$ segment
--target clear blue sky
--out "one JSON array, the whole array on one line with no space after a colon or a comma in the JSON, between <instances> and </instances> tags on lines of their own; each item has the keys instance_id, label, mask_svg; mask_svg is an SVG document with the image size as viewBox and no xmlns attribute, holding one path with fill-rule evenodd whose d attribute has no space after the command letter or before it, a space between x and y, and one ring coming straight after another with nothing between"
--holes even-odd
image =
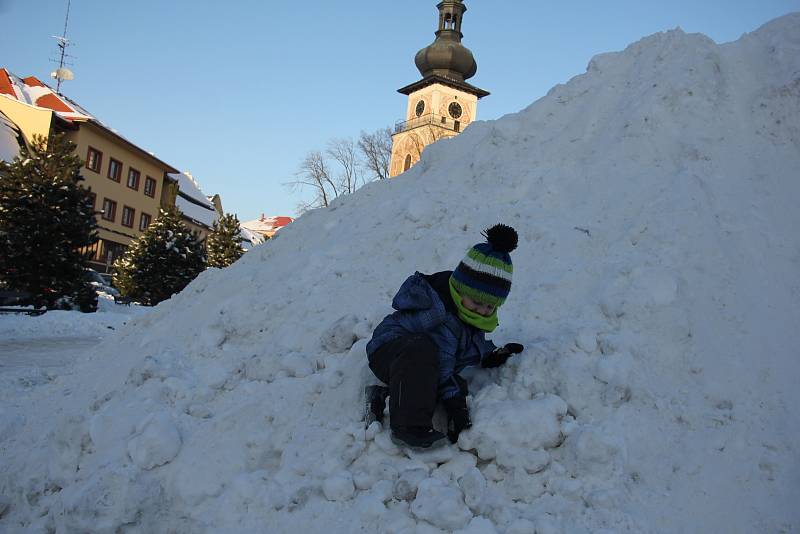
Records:
<instances>
[{"instance_id":1,"label":"clear blue sky","mask_svg":"<svg viewBox=\"0 0 800 534\"><path fill-rule=\"evenodd\" d=\"M64 84L61 90L111 127L174 166L194 173L207 194L220 193L225 210L246 221L260 215L294 214L301 192L293 193L285 187L308 150L322 149L330 138L357 136L361 130L373 131L403 118L406 97L395 90L421 78L412 61L417 50L432 42L437 21L436 0L386 1L349 0L345 1L195 0L72 0L68 34L75 44L71 49L75 80ZM593 54L619 50L646 35L680 26L685 32L702 32L719 42L731 41L776 17L800 9L800 0L578 0L570 2L537 2L529 0L465 0L468 8L463 24L464 44L474 52L479 72L470 82L493 93L479 103L478 119L494 119L523 108L545 94L553 86L583 72ZM62 34L67 0L0 0L0 65L19 75L47 79L57 53L53 36Z\"/></svg>"}]
</instances>

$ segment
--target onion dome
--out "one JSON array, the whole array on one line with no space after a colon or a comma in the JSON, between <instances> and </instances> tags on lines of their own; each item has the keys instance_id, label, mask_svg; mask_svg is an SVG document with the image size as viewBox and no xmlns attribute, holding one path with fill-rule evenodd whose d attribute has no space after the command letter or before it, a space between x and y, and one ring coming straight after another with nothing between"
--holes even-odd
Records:
<instances>
[{"instance_id":1,"label":"onion dome","mask_svg":"<svg viewBox=\"0 0 800 534\"><path fill-rule=\"evenodd\" d=\"M423 77L434 76L440 76L458 81L463 81L475 75L477 70L477 65L472 52L461 44L462 34L460 30L463 16L467 9L461 0L444 0L437 5L440 13L439 20L439 28L434 42L417 53L415 57L415 64Z\"/></svg>"}]
</instances>

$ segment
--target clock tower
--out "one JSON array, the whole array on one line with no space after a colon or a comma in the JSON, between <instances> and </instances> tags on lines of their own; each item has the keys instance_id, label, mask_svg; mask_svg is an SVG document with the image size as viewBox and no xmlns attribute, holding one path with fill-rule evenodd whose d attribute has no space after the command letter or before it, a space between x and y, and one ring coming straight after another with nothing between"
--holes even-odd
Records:
<instances>
[{"instance_id":1,"label":"clock tower","mask_svg":"<svg viewBox=\"0 0 800 534\"><path fill-rule=\"evenodd\" d=\"M437 140L455 136L476 119L477 100L490 94L464 81L475 75L477 64L470 50L460 44L463 37L461 30L463 16L467 9L462 0L442 0L437 6L439 13L438 28L434 42L416 54L415 63L423 79L397 90L408 97L406 119L396 124L394 129L390 170L390 176L394 177L407 170L418 161L424 148Z\"/></svg>"}]
</instances>

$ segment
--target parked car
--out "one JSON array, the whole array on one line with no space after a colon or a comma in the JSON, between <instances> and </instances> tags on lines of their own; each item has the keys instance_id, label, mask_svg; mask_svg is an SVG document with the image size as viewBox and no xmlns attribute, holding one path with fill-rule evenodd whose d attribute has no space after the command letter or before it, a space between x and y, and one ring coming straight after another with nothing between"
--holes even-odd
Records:
<instances>
[{"instance_id":1,"label":"parked car","mask_svg":"<svg viewBox=\"0 0 800 534\"><path fill-rule=\"evenodd\" d=\"M120 295L119 291L111 285L110 280L108 280L100 273L88 267L87 274L90 282L98 292L102 291L114 297L119 297Z\"/></svg>"}]
</instances>

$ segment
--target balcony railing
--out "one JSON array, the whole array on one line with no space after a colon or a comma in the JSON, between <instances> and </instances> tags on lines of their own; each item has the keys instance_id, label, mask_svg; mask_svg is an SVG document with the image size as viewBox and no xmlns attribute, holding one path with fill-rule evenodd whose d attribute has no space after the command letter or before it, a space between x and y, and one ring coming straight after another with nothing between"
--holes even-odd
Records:
<instances>
[{"instance_id":1,"label":"balcony railing","mask_svg":"<svg viewBox=\"0 0 800 534\"><path fill-rule=\"evenodd\" d=\"M462 128L462 124L459 120L455 120L449 117L433 114L427 114L410 120L396 122L394 129L395 134L407 131L416 128L424 126L433 126L440 127L453 132L460 132Z\"/></svg>"}]
</instances>

